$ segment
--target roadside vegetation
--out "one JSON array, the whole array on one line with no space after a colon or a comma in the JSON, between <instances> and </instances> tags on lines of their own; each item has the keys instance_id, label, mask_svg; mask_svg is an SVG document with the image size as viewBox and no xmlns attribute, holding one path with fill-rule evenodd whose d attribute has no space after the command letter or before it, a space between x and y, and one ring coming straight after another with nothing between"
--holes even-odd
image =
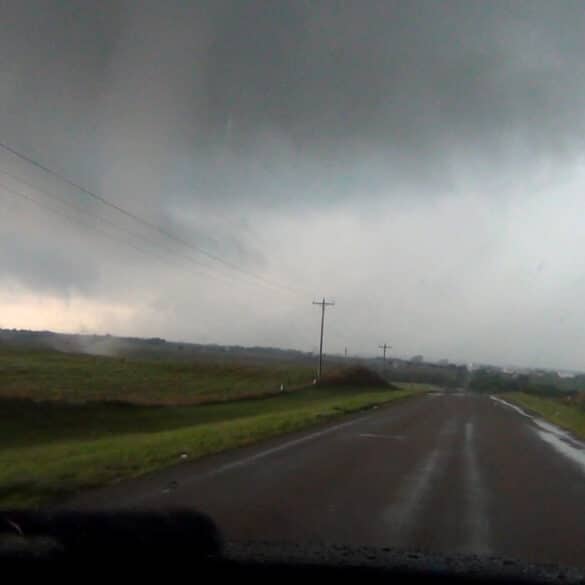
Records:
<instances>
[{"instance_id":1,"label":"roadside vegetation","mask_svg":"<svg viewBox=\"0 0 585 585\"><path fill-rule=\"evenodd\" d=\"M544 397L550 397L569 396L580 392L585 389L585 375L579 375L566 378L560 377L557 372L535 370L534 372L525 374L507 373L484 368L474 371L469 377L468 385L471 390L482 393L505 392L523 392Z\"/></svg>"},{"instance_id":2,"label":"roadside vegetation","mask_svg":"<svg viewBox=\"0 0 585 585\"><path fill-rule=\"evenodd\" d=\"M574 433L575 435L585 439L585 405L582 394L578 395L552 396L545 397L524 392L511 392L504 395L506 400L523 408L527 411L540 417L558 426Z\"/></svg>"},{"instance_id":3,"label":"roadside vegetation","mask_svg":"<svg viewBox=\"0 0 585 585\"><path fill-rule=\"evenodd\" d=\"M59 501L82 490L141 475L158 468L191 460L227 449L248 445L256 441L423 392L427 387L391 386L374 374L353 369L333 372L322 386L307 385L307 369L294 370L291 364L261 366L215 365L135 361L44 352L3 351L0 359L0 507L29 507ZM290 390L280 393L280 383L286 373Z\"/></svg>"},{"instance_id":4,"label":"roadside vegetation","mask_svg":"<svg viewBox=\"0 0 585 585\"><path fill-rule=\"evenodd\" d=\"M388 366L385 370L385 377L394 384L405 383L410 383L429 384L446 388L453 389L463 387L466 385L468 378L468 372L466 367L454 365L454 364L443 365L426 363L416 363L400 360L392 360L392 366ZM381 371L383 371L383 366L379 366Z\"/></svg>"},{"instance_id":5,"label":"roadside vegetation","mask_svg":"<svg viewBox=\"0 0 585 585\"><path fill-rule=\"evenodd\" d=\"M581 374L568 377L561 377L557 372L538 370L523 374L507 373L486 368L475 370L470 378L469 385L470 390L485 394L500 394L504 399L521 407L528 412L540 417L585 439L585 376Z\"/></svg>"}]
</instances>

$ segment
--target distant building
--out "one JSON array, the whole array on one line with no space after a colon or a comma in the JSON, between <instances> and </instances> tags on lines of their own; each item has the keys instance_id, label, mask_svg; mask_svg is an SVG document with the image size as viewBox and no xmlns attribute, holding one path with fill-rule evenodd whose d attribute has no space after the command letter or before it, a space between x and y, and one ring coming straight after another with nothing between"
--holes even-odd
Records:
<instances>
[{"instance_id":1,"label":"distant building","mask_svg":"<svg viewBox=\"0 0 585 585\"><path fill-rule=\"evenodd\" d=\"M413 363L422 363L424 359L422 355L416 355L412 357L410 361Z\"/></svg>"},{"instance_id":2,"label":"distant building","mask_svg":"<svg viewBox=\"0 0 585 585\"><path fill-rule=\"evenodd\" d=\"M446 366L449 365L449 360L444 358L438 361L438 364L442 366Z\"/></svg>"}]
</instances>

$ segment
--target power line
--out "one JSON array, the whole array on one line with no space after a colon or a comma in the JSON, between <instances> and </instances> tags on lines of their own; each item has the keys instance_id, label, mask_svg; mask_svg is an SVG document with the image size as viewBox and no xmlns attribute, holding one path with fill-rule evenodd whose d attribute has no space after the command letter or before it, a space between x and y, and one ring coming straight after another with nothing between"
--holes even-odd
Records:
<instances>
[{"instance_id":1,"label":"power line","mask_svg":"<svg viewBox=\"0 0 585 585\"><path fill-rule=\"evenodd\" d=\"M88 216L93 218L100 222L110 226L150 245L155 245L150 239L141 234L126 230L115 222L108 219L98 214L92 215L86 208L78 206L57 196L52 195L46 191L27 181L21 177L10 173L4 170L0 169L0 173L5 175L11 179L22 183L34 191L74 211L81 216ZM13 194L28 198L28 196L19 191L10 188L2 184L2 187ZM176 252L167 248L162 248L172 254Z\"/></svg>"},{"instance_id":2,"label":"power line","mask_svg":"<svg viewBox=\"0 0 585 585\"><path fill-rule=\"evenodd\" d=\"M120 234L113 234L88 220L89 218L85 215L81 215L81 211L75 206L69 204L58 198L49 198L78 213L81 217L74 218L62 209L57 209L52 206L38 200L25 193L16 190L0 182L0 190L15 197L25 200L42 210L47 211L69 222L75 227L79 227L79 219L82 219L82 225L89 228L110 240L128 246L145 257L152 257L153 255L160 261L166 264L171 260L177 260L170 255L174 254L170 250L164 249L169 255L158 253L160 251L148 248L140 247L125 239L118 237ZM226 284L225 279L233 279L233 276L229 274L209 272L203 272L199 270L192 270L188 274L195 274L209 277L217 279L224 279L223 283ZM288 326L298 333L300 330L295 320ZM98 219L105 221L106 224L116 228L120 227L113 222L108 221L104 218L98 217ZM243 310L249 309L246 305L240 302L236 296L235 302ZM138 235L128 231L128 235L138 237ZM193 260L190 256L182 256L189 260ZM150 243L147 238L143 238L144 242ZM46 195L45 191L38 191L42 193ZM247 284L258 284L256 283L248 282Z\"/></svg>"},{"instance_id":3,"label":"power line","mask_svg":"<svg viewBox=\"0 0 585 585\"><path fill-rule=\"evenodd\" d=\"M34 191L75 211L79 214L89 216L93 218L133 237L141 240L152 246L157 246L161 245L161 241L153 241L144 235L125 228L114 221L108 219L99 214L91 214L88 208L74 204L68 200L53 194L41 188L19 175L9 172L4 169L0 169L0 174L6 175L10 179L21 183ZM208 265L200 263L194 258L190 256L185 256L198 265L209 269ZM177 254L176 248L162 247L165 251L173 254Z\"/></svg>"},{"instance_id":4,"label":"power line","mask_svg":"<svg viewBox=\"0 0 585 585\"><path fill-rule=\"evenodd\" d=\"M0 184L0 189L9 194L26 200L39 208L52 213L71 222L75 225L78 225L72 217L64 213L46 205L44 205L39 201L25 194L15 190L1 183ZM104 230L102 230L97 226L90 223L85 223L85 226L114 240L129 246L135 250L147 256L154 252L151 250L147 251L134 245L134 244L125 240L118 239L111 234ZM161 260L168 261L168 257L160 256Z\"/></svg>"},{"instance_id":5,"label":"power line","mask_svg":"<svg viewBox=\"0 0 585 585\"><path fill-rule=\"evenodd\" d=\"M76 227L80 227L78 221L66 213L47 205L24 193L15 190L0 183L0 190L17 197L25 200L43 210L48 211L57 216L63 218L71 223ZM126 240L119 238L91 223L86 221L84 225L89 228L113 241L127 245L144 256L152 258L153 254L163 263L168 264L170 257L159 253L155 250L141 248ZM227 278L231 275L227 275L220 273L218 274L211 272L192 271L187 274L196 274L213 278ZM247 307L236 299L236 302L244 311Z\"/></svg>"},{"instance_id":6,"label":"power line","mask_svg":"<svg viewBox=\"0 0 585 585\"><path fill-rule=\"evenodd\" d=\"M0 172L14 180L21 182L38 193L64 206L73 210L78 214L82 216L88 216L93 218L151 246L159 246L161 242L154 242L145 236L125 229L116 223L100 215L93 215L86 209L73 204L59 197L54 196L19 176L14 175L0 168ZM199 268L203 268L207 272L197 272L201 275L227 279L231 282L236 282L233 275L228 273L220 273L210 271L211 267L201 263L195 258L185 253L163 247L164 252L174 255L179 255ZM27 199L42 208L47 209L73 222L73 219L69 216L57 213L55 210L49 207L43 207L38 201L23 193L0 183L0 187L14 195ZM260 285L257 281L248 281L247 284L251 284ZM290 290L283 290L279 288L279 292L286 292L292 294ZM95 229L100 233L108 235L105 231ZM265 285L275 288L271 283ZM132 248L139 249L135 246L131 245ZM89 224L94 228L93 224ZM124 241L124 243L131 244Z\"/></svg>"},{"instance_id":7,"label":"power line","mask_svg":"<svg viewBox=\"0 0 585 585\"><path fill-rule=\"evenodd\" d=\"M0 141L0 147L11 154L41 170L76 189L88 196L98 201L102 204L130 218L136 222L144 226L154 230L166 237L198 253L202 254L210 259L220 263L233 270L241 273L253 278L270 286L289 290L295 294L302 294L302 292L291 287L277 283L273 283L269 280L250 271L244 269L210 252L199 246L195 246L189 242L152 222L143 218L112 202L100 195L93 192L65 176L57 172L28 156L18 151L9 145Z\"/></svg>"},{"instance_id":8,"label":"power line","mask_svg":"<svg viewBox=\"0 0 585 585\"><path fill-rule=\"evenodd\" d=\"M166 255L160 254L158 250L148 249L142 248L127 240L116 237L118 234L114 235L107 231L92 223L85 221L82 224L107 238L119 243L126 245L145 256L150 257L154 256L165 263L176 259ZM65 219L77 227L79 227L78 221L66 213L44 204L24 193L15 190L7 186L0 182L0 187L3 191L12 195L26 200L43 210L48 211L60 217ZM233 281L230 274L217 273L206 271L196 270L193 274L219 279L228 279L232 285ZM111 221L106 223L115 226ZM169 249L164 251L173 254ZM147 239L143 239L146 243L150 243ZM138 234L128 233L137 237ZM187 255L182 257L190 259ZM197 265L199 269L203 266Z\"/></svg>"}]
</instances>

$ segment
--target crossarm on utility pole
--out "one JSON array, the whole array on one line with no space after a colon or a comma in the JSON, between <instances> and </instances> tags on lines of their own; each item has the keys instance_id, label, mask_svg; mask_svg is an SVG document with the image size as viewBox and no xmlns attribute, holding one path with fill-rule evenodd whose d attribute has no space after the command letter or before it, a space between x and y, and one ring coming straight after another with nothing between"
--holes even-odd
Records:
<instances>
[{"instance_id":1,"label":"crossarm on utility pole","mask_svg":"<svg viewBox=\"0 0 585 585\"><path fill-rule=\"evenodd\" d=\"M383 349L383 362L385 368L386 359L386 355L387 349L391 349L391 346L385 343L385 344L377 346L379 347L377 348Z\"/></svg>"}]
</instances>

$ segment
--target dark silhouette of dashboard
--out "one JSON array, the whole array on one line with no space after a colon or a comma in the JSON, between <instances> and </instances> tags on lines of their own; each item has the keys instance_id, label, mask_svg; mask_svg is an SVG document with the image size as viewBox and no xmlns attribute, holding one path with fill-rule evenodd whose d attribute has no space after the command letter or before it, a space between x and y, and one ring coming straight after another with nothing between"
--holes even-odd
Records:
<instances>
[{"instance_id":1,"label":"dark silhouette of dashboard","mask_svg":"<svg viewBox=\"0 0 585 585\"><path fill-rule=\"evenodd\" d=\"M44 579L69 573L74 577L103 576L120 578L127 574L152 576L160 574L170 577L185 575L188 582L199 581L205 576L209 578L266 578L272 581L315 577L319 579L359 579L363 582L406 583L420 582L441 583L585 583L585 574L575 569L529 565L495 557L446 556L364 547L267 543L246 543L224 542L217 527L209 517L191 510L145 511L131 510L121 512L27 511L0 511L0 567L6 579L13 572L18 579L33 572L39 573Z\"/></svg>"}]
</instances>

